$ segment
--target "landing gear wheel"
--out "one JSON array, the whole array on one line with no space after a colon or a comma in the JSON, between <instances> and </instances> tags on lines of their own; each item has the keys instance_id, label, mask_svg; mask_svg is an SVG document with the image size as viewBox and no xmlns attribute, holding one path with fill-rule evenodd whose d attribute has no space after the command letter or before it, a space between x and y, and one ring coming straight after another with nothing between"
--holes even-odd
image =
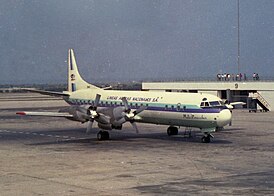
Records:
<instances>
[{"instance_id":1,"label":"landing gear wheel","mask_svg":"<svg viewBox=\"0 0 274 196\"><path fill-rule=\"evenodd\" d=\"M211 136L209 135L205 136L202 137L202 142L205 143L210 143L211 139L210 141Z\"/></svg>"},{"instance_id":2,"label":"landing gear wheel","mask_svg":"<svg viewBox=\"0 0 274 196\"><path fill-rule=\"evenodd\" d=\"M170 126L169 128L168 126L167 132L168 136L177 135L178 135L178 129L179 128Z\"/></svg>"},{"instance_id":3,"label":"landing gear wheel","mask_svg":"<svg viewBox=\"0 0 274 196\"><path fill-rule=\"evenodd\" d=\"M108 140L109 138L109 133L106 131L99 131L97 134L97 139L100 141L104 140Z\"/></svg>"}]
</instances>

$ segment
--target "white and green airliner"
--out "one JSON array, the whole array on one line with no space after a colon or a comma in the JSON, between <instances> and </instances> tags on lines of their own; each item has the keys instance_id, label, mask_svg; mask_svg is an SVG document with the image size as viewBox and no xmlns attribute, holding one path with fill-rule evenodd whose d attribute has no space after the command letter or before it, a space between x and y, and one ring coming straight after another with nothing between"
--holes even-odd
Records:
<instances>
[{"instance_id":1,"label":"white and green airliner","mask_svg":"<svg viewBox=\"0 0 274 196\"><path fill-rule=\"evenodd\" d=\"M168 125L167 132L169 136L178 134L178 127L193 127L198 128L205 134L202 138L202 142L209 143L212 136L212 132L222 128L231 122L231 112L224 104L221 99L216 96L208 94L200 93L155 92L147 91L133 91L111 90L102 89L84 81L79 73L73 50L69 48L68 55L68 87L67 91L61 92L56 92L37 90L32 91L53 96L61 96L70 106L57 112L31 112L25 111L16 113L22 115L60 117L64 117L70 120L78 121L83 123L87 122L87 132L90 132L94 121L98 122L98 126L101 130L97 134L98 140L104 140L109 139L109 130L116 129L122 130L123 123L130 122L138 133L138 129L135 123L150 123L155 124Z\"/></svg>"}]
</instances>

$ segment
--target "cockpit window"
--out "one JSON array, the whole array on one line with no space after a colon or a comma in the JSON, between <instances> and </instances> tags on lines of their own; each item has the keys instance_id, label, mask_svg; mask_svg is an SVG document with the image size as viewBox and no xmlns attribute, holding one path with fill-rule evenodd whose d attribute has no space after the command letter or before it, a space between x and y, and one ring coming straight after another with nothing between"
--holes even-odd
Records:
<instances>
[{"instance_id":1,"label":"cockpit window","mask_svg":"<svg viewBox=\"0 0 274 196\"><path fill-rule=\"evenodd\" d=\"M221 106L224 106L226 104L222 101L219 101Z\"/></svg>"},{"instance_id":2,"label":"cockpit window","mask_svg":"<svg viewBox=\"0 0 274 196\"><path fill-rule=\"evenodd\" d=\"M200 106L203 107L209 107L209 102L201 102Z\"/></svg>"},{"instance_id":3,"label":"cockpit window","mask_svg":"<svg viewBox=\"0 0 274 196\"><path fill-rule=\"evenodd\" d=\"M224 102L222 101L209 101L211 102L206 101L202 101L200 105L200 107L205 108L209 107L216 108L221 107L219 106L224 106Z\"/></svg>"},{"instance_id":4,"label":"cockpit window","mask_svg":"<svg viewBox=\"0 0 274 196\"><path fill-rule=\"evenodd\" d=\"M219 101L213 101L209 103L211 104L209 105L214 106L219 106L220 105Z\"/></svg>"}]
</instances>

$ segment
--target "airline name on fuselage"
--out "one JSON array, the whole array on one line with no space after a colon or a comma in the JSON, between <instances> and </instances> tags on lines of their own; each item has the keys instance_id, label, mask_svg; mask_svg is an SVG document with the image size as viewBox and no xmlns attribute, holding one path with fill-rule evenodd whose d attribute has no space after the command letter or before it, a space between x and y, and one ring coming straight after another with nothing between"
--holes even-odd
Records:
<instances>
[{"instance_id":1,"label":"airline name on fuselage","mask_svg":"<svg viewBox=\"0 0 274 196\"><path fill-rule=\"evenodd\" d=\"M132 101L147 102L157 102L159 101L159 97L152 98L136 97L125 97L128 101ZM123 97L115 96L109 96L108 95L107 100L122 100Z\"/></svg>"}]
</instances>

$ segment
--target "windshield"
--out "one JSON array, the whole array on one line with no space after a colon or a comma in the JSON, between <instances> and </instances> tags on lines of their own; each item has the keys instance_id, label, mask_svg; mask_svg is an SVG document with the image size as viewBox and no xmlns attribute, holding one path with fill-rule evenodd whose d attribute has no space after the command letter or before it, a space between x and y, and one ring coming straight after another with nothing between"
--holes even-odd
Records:
<instances>
[{"instance_id":1,"label":"windshield","mask_svg":"<svg viewBox=\"0 0 274 196\"><path fill-rule=\"evenodd\" d=\"M213 106L219 106L220 104L220 102L218 101L214 101L210 102L210 105Z\"/></svg>"},{"instance_id":2,"label":"windshield","mask_svg":"<svg viewBox=\"0 0 274 196\"><path fill-rule=\"evenodd\" d=\"M200 106L204 108L205 107L217 107L224 106L224 102L222 101L213 101L209 102L205 101L202 101L200 105Z\"/></svg>"}]
</instances>

